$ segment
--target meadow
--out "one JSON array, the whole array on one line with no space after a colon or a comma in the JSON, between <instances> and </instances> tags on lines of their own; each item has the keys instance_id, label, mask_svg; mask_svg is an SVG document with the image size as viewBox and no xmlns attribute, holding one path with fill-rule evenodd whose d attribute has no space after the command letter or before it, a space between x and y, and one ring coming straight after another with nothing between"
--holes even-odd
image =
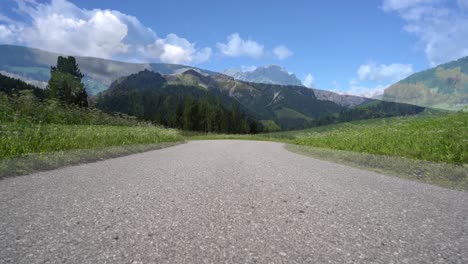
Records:
<instances>
[{"instance_id":1,"label":"meadow","mask_svg":"<svg viewBox=\"0 0 468 264\"><path fill-rule=\"evenodd\" d=\"M295 131L290 131L253 135L211 135L193 134L188 136L194 139L237 139L278 141L303 146L308 146L372 154L402 157L417 160L423 160L435 162L442 162L452 164L468 164L468 113L462 111L450 113L429 113L412 116L374 119L336 124Z\"/></svg>"},{"instance_id":2,"label":"meadow","mask_svg":"<svg viewBox=\"0 0 468 264\"><path fill-rule=\"evenodd\" d=\"M177 130L164 128L155 126L121 126L99 125L74 125L52 124L26 124L18 122L14 123L5 123L1 125L0 132L0 159L14 158L27 155L33 153L43 153L81 149L97 149L114 146L142 144L149 144L181 141L182 138Z\"/></svg>"},{"instance_id":3,"label":"meadow","mask_svg":"<svg viewBox=\"0 0 468 264\"><path fill-rule=\"evenodd\" d=\"M0 93L0 176L23 174L38 170L51 169L63 166L145 151L171 145L184 140L179 131L136 120L135 118L120 113L108 114L93 108L82 108L74 106L64 106L53 100L41 101L28 92L17 96L7 96Z\"/></svg>"}]
</instances>

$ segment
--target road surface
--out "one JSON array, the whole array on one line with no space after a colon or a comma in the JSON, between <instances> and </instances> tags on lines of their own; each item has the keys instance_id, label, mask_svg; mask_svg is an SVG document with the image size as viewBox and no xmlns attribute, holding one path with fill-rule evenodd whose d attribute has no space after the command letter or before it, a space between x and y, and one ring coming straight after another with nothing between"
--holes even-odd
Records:
<instances>
[{"instance_id":1,"label":"road surface","mask_svg":"<svg viewBox=\"0 0 468 264\"><path fill-rule=\"evenodd\" d=\"M14 178L0 180L0 263L444 263L468 263L468 194L326 162L288 152L280 143L244 141L194 141L174 147Z\"/></svg>"}]
</instances>

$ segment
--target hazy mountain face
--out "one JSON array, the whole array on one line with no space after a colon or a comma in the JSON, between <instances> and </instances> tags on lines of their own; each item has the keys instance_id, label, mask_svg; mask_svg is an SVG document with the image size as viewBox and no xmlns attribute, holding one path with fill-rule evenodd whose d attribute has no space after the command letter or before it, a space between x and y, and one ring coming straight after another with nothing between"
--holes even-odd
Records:
<instances>
[{"instance_id":1,"label":"hazy mountain face","mask_svg":"<svg viewBox=\"0 0 468 264\"><path fill-rule=\"evenodd\" d=\"M248 82L264 83L268 84L289 85L293 85L302 86L302 82L293 74L290 74L288 71L281 67L276 65L268 65L270 66L260 67L250 71L243 71L235 69L229 69L224 71L224 74L234 77L236 79Z\"/></svg>"},{"instance_id":2,"label":"hazy mountain face","mask_svg":"<svg viewBox=\"0 0 468 264\"><path fill-rule=\"evenodd\" d=\"M107 89L113 81L117 80L122 77L137 73L145 69L154 71L166 75L179 74L192 69L204 75L214 75L217 73L189 66L172 64L156 63L130 63L87 57L75 56L81 70L85 76L83 80L86 89L91 96ZM45 88L50 77L50 66L55 65L58 56L65 55L32 48L8 45L0 45L0 71L2 74L18 78L30 84ZM288 73L285 69L275 65L263 67L259 67L251 71L243 71L232 69L226 71L226 74L240 80L251 82L296 86L302 86L301 81L293 74ZM345 107L353 107L361 104L366 101L360 97L348 96L344 96L331 92L318 90L314 90L317 99L330 101Z\"/></svg>"},{"instance_id":3,"label":"hazy mountain face","mask_svg":"<svg viewBox=\"0 0 468 264\"><path fill-rule=\"evenodd\" d=\"M468 56L461 59L437 66L428 70L416 73L387 88L384 92L383 100L396 102L413 104L422 106L452 110L458 110L468 105Z\"/></svg>"},{"instance_id":4,"label":"hazy mountain face","mask_svg":"<svg viewBox=\"0 0 468 264\"><path fill-rule=\"evenodd\" d=\"M269 84L303 86L302 82L293 74L291 74L285 69L276 65L271 65L263 67L259 67L253 70L247 71L243 71L235 69L229 69L224 71L225 74L231 76L236 79L248 82L264 83ZM312 89L314 92L318 100L326 101L330 101L347 108L352 108L359 105L372 101L371 99L350 95L343 95L329 91L317 89Z\"/></svg>"},{"instance_id":5,"label":"hazy mountain face","mask_svg":"<svg viewBox=\"0 0 468 264\"><path fill-rule=\"evenodd\" d=\"M460 109L468 104L468 57L439 66L438 67L414 74L386 89L382 100L406 103L438 108L455 110ZM128 63L95 58L75 56L82 72L85 76L83 81L89 94L94 95L107 89L112 82L121 78L147 69L166 75L179 74L191 69L203 76L215 76L217 73L193 67L182 65L158 63ZM0 45L0 73L23 80L28 83L44 88L50 77L50 66L55 65L58 56L65 55L31 48L8 45ZM272 65L264 67L260 67L250 71L228 70L224 72L238 80L268 84L277 84L292 87L302 86L300 80L293 74L278 66ZM356 96L339 94L324 90L303 88L314 94L314 98L320 101L328 101L347 108L352 108L366 103L373 100ZM183 81L191 85L199 85L205 82L199 78L188 77ZM241 96L241 94L232 93L231 96ZM281 95L287 94L284 90ZM248 97L248 93L243 95Z\"/></svg>"},{"instance_id":6,"label":"hazy mountain face","mask_svg":"<svg viewBox=\"0 0 468 264\"><path fill-rule=\"evenodd\" d=\"M213 72L208 71L189 66L173 64L155 63L128 63L89 57L85 57L75 56L82 73L85 75L83 79L86 89L91 96L107 89L112 82L122 77L137 73L146 69L158 72L162 74L174 74L183 72L189 69L195 69L206 74L213 74ZM32 48L8 45L0 45L0 71L5 75L13 76L33 85L39 85L43 89L50 78L50 66L55 65L57 61L57 57L61 55L68 55L50 52Z\"/></svg>"},{"instance_id":7,"label":"hazy mountain face","mask_svg":"<svg viewBox=\"0 0 468 264\"><path fill-rule=\"evenodd\" d=\"M339 105L343 106L347 108L353 108L357 106L365 104L376 100L373 99L351 95L344 95L336 93L329 91L317 89L313 89L316 96L319 100L331 101Z\"/></svg>"}]
</instances>

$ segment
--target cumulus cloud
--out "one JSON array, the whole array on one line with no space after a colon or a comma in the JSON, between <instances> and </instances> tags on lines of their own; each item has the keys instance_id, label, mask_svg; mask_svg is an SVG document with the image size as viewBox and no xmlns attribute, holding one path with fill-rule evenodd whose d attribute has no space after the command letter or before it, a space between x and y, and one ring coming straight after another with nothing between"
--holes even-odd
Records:
<instances>
[{"instance_id":1,"label":"cumulus cloud","mask_svg":"<svg viewBox=\"0 0 468 264\"><path fill-rule=\"evenodd\" d=\"M210 57L212 52L210 48L205 48L197 51L194 44L191 43L185 39L181 38L174 34L169 34L163 39L158 39L153 43L147 46L147 54L149 57L158 58L163 62L168 63L182 64L183 63L202 62L208 60Z\"/></svg>"},{"instance_id":2,"label":"cumulus cloud","mask_svg":"<svg viewBox=\"0 0 468 264\"><path fill-rule=\"evenodd\" d=\"M247 66L243 65L241 67L241 71L244 72L250 72L255 71L258 67L254 65Z\"/></svg>"},{"instance_id":3,"label":"cumulus cloud","mask_svg":"<svg viewBox=\"0 0 468 264\"><path fill-rule=\"evenodd\" d=\"M0 42L5 43L11 43L13 40L13 34L12 30L8 27L4 25L0 25Z\"/></svg>"},{"instance_id":4,"label":"cumulus cloud","mask_svg":"<svg viewBox=\"0 0 468 264\"><path fill-rule=\"evenodd\" d=\"M341 93L341 94L354 95L370 98L372 98L383 94L385 89L391 85L387 84L379 84L375 86L367 86L361 85L351 82L348 90Z\"/></svg>"},{"instance_id":5,"label":"cumulus cloud","mask_svg":"<svg viewBox=\"0 0 468 264\"><path fill-rule=\"evenodd\" d=\"M13 23L14 21L8 17L0 13L0 21L3 21L9 23Z\"/></svg>"},{"instance_id":6,"label":"cumulus cloud","mask_svg":"<svg viewBox=\"0 0 468 264\"><path fill-rule=\"evenodd\" d=\"M384 82L389 81L396 82L408 76L414 72L413 68L411 64L406 64L394 63L386 65L387 64L382 64L378 65L374 63L367 63L369 64L364 64L359 67L357 72L358 78L361 82L362 81Z\"/></svg>"},{"instance_id":7,"label":"cumulus cloud","mask_svg":"<svg viewBox=\"0 0 468 264\"><path fill-rule=\"evenodd\" d=\"M468 55L468 11L468 0L449 1L445 0L384 0L382 7L385 12L396 12L406 23L404 27L405 31L418 37L419 41L424 45L425 54L431 65L436 65Z\"/></svg>"},{"instance_id":8,"label":"cumulus cloud","mask_svg":"<svg viewBox=\"0 0 468 264\"><path fill-rule=\"evenodd\" d=\"M315 80L314 76L310 73L309 73L307 74L306 74L302 82L304 86L308 87L309 88L314 88L315 84Z\"/></svg>"},{"instance_id":9,"label":"cumulus cloud","mask_svg":"<svg viewBox=\"0 0 468 264\"><path fill-rule=\"evenodd\" d=\"M258 58L264 55L264 46L260 44L255 41L249 39L247 40L242 39L238 33L234 33L227 37L227 43L217 43L217 47L221 53L226 56L233 57L238 57L245 56L247 57Z\"/></svg>"},{"instance_id":10,"label":"cumulus cloud","mask_svg":"<svg viewBox=\"0 0 468 264\"><path fill-rule=\"evenodd\" d=\"M15 0L18 12L25 17L24 22L13 21L1 14L0 17L3 22L0 26L0 41L8 39L12 42L67 54L90 56L105 58L130 58L134 60L148 59L174 63L198 63L208 60L211 54L211 49L205 48L198 50L194 43L170 33L166 38L158 38L153 30L145 26L135 17L127 15L115 10L107 10L97 9L89 10L80 8L72 3L65 0L51 0L50 2L40 3L33 0Z\"/></svg>"},{"instance_id":11,"label":"cumulus cloud","mask_svg":"<svg viewBox=\"0 0 468 264\"><path fill-rule=\"evenodd\" d=\"M275 47L273 51L275 55L276 55L279 60L283 60L293 55L293 52L286 47L287 46L281 45L276 47Z\"/></svg>"},{"instance_id":12,"label":"cumulus cloud","mask_svg":"<svg viewBox=\"0 0 468 264\"><path fill-rule=\"evenodd\" d=\"M409 76L414 72L412 64L393 63L389 64L379 64L372 62L360 65L356 72L356 77L352 79L349 83L348 89L345 91L341 91L342 94L354 95L372 98L373 97L383 94L385 89L394 83Z\"/></svg>"}]
</instances>

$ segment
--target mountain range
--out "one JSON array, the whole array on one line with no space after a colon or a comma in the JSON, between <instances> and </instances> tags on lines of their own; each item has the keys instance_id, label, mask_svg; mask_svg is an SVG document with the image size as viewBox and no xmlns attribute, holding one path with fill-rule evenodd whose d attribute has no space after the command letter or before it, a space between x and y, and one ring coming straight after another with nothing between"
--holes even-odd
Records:
<instances>
[{"instance_id":1,"label":"mountain range","mask_svg":"<svg viewBox=\"0 0 468 264\"><path fill-rule=\"evenodd\" d=\"M302 86L290 86L244 82L223 74L215 74L211 75L202 73L194 69L190 69L178 74L162 75L156 72L146 70L117 80L111 84L109 89L96 96L98 106L105 106L104 110L116 111L139 116L135 108L141 105L150 105L145 103L150 97L153 105L147 108L152 108L159 104L162 110L153 112L165 112L167 118L173 114L178 104L183 103L187 96L199 98L208 94L214 97L228 109L234 102L240 105L243 112L257 120L265 122L273 121L283 129L296 129L306 127L308 122L324 116L343 111L345 108L332 102L317 100L312 90ZM136 100L141 103L131 103Z\"/></svg>"},{"instance_id":2,"label":"mountain range","mask_svg":"<svg viewBox=\"0 0 468 264\"><path fill-rule=\"evenodd\" d=\"M94 95L109 88L110 84L114 81L122 77L145 70L149 70L159 72L162 74L172 74L184 72L188 69L193 69L208 74L214 74L214 72L184 65L157 63L132 63L116 61L90 57L75 56L77 62L82 72L85 76L83 81L87 90L90 95ZM50 78L50 67L56 64L58 56L67 56L67 54L62 54L40 50L39 49L10 45L0 45L0 73L10 77L18 78L28 83L44 88Z\"/></svg>"},{"instance_id":3,"label":"mountain range","mask_svg":"<svg viewBox=\"0 0 468 264\"><path fill-rule=\"evenodd\" d=\"M248 82L262 83L271 84L288 85L303 86L302 82L294 74L290 73L285 69L276 65L269 65L262 67L258 67L252 70L243 71L238 69L229 69L224 71L224 73L237 79ZM331 101L347 108L351 108L371 102L373 99L351 95L343 95L330 91L313 88L311 88L314 92L315 95L318 100Z\"/></svg>"},{"instance_id":4,"label":"mountain range","mask_svg":"<svg viewBox=\"0 0 468 264\"><path fill-rule=\"evenodd\" d=\"M460 109L467 105L468 98L468 57L414 74L386 89L382 99L388 101L406 103L422 106L454 110ZM288 86L280 92L286 102L292 94L302 94L314 99L314 106L318 104L333 105L349 109L369 104L377 100L351 95L344 95L320 89L310 89L303 87L300 80L294 75L279 66L271 65L247 71L231 69L224 71L224 78L231 76L231 81L234 86L234 80L243 81L241 86L251 86L250 91L269 91L268 99L274 89L270 85ZM123 77L145 70L154 71L166 76L179 74L192 70L204 76L211 77L219 75L219 73L191 66L174 64L158 63L136 63L122 62L96 58L76 56L77 61L82 72L85 76L83 80L88 93L92 96L108 89L113 82ZM0 45L0 74L17 78L44 89L50 77L50 66L55 65L58 55L67 55L25 47L9 45ZM240 101L244 100L247 105L252 101L252 96L237 89L230 89L233 97ZM306 108L295 112L310 114ZM195 82L199 85L206 86L206 82ZM229 90L225 86L222 90ZM252 83L264 83L262 85ZM296 102L298 98L291 100ZM288 106L287 109L295 109Z\"/></svg>"},{"instance_id":5,"label":"mountain range","mask_svg":"<svg viewBox=\"0 0 468 264\"><path fill-rule=\"evenodd\" d=\"M81 70L85 76L83 81L87 90L90 95L94 95L107 89L113 81L125 76L136 73L145 69L158 72L165 75L181 73L189 69L193 69L203 74L212 75L217 74L211 71L184 65L160 63L129 63L89 57L75 56ZM54 65L58 56L67 54L62 54L40 50L38 49L11 45L0 45L0 73L7 76L17 78L38 87L45 88L50 77L50 66ZM242 81L272 84L302 86L301 82L294 74L290 74L284 69L278 66L272 65L264 67L260 67L250 72L231 69L224 72L226 74ZM331 101L344 107L351 108L369 102L369 99L361 97L349 95L340 95L326 90L313 89L317 99L322 100Z\"/></svg>"}]
</instances>

